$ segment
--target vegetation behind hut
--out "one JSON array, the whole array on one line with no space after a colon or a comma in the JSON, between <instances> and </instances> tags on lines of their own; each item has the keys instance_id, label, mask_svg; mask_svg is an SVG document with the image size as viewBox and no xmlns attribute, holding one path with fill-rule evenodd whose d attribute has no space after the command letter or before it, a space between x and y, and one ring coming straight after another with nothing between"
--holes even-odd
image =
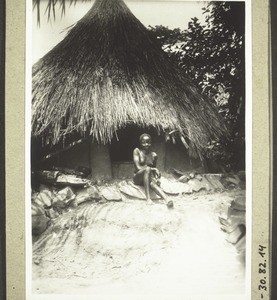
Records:
<instances>
[{"instance_id":1,"label":"vegetation behind hut","mask_svg":"<svg viewBox=\"0 0 277 300\"><path fill-rule=\"evenodd\" d=\"M178 28L171 30L163 26L150 27L150 29L158 38L162 44L164 49L170 58L175 60L182 68L183 70L204 93L217 104L218 111L224 118L229 130L230 134L228 138L225 137L219 141L214 141L210 144L209 149L206 154L214 160L218 161L220 164L232 169L243 169L245 166L245 36L245 2L210 2L202 9L206 20L205 24L201 24L197 18L192 18L187 30L181 30Z\"/></svg>"}]
</instances>

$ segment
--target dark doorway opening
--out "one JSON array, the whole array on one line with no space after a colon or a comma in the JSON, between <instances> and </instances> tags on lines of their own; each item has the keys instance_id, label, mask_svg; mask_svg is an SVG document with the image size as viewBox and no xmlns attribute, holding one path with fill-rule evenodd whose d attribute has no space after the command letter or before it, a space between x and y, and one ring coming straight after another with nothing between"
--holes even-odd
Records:
<instances>
[{"instance_id":1,"label":"dark doorway opening","mask_svg":"<svg viewBox=\"0 0 277 300\"><path fill-rule=\"evenodd\" d=\"M136 125L128 125L128 126L117 131L113 138L111 143L110 146L110 153L111 161L114 162L132 162L133 158L133 150L138 147L139 147L139 139L140 135L144 133L148 133L151 134L151 130L135 126Z\"/></svg>"}]
</instances>

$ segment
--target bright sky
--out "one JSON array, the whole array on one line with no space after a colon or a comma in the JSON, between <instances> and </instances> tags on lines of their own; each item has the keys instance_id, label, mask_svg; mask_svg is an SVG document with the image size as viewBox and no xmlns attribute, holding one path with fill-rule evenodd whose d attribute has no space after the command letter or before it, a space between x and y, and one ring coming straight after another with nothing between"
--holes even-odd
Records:
<instances>
[{"instance_id":1,"label":"bright sky","mask_svg":"<svg viewBox=\"0 0 277 300\"><path fill-rule=\"evenodd\" d=\"M187 28L188 23L192 17L197 17L202 22L204 22L204 18L202 9L205 5L207 1L161 1L139 0L125 0L125 2L136 17L146 26L151 25L151 26L160 25L168 26L170 28L174 28L179 27L183 29ZM39 28L37 24L37 15L36 8L33 12L32 35L32 63L34 63L43 56L65 37L66 29L84 16L91 7L94 1L84 2L80 2L75 5L69 6L66 7L66 14L61 19L61 11L58 4L56 10L56 19L49 22L47 20L47 14L44 14L46 7L46 2L41 2L41 23Z\"/></svg>"}]
</instances>

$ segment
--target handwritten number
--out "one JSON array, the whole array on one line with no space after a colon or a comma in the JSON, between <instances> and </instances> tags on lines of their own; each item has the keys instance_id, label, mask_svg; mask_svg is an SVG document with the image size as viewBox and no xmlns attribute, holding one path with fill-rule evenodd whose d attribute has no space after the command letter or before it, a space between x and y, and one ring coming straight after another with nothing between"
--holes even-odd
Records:
<instances>
[{"instance_id":1,"label":"handwritten number","mask_svg":"<svg viewBox=\"0 0 277 300\"><path fill-rule=\"evenodd\" d=\"M267 272L266 268L267 268L266 260L264 260L264 263L259 263L259 274L265 274L260 276L265 276L266 272ZM259 290L262 291L267 291L266 281L266 277L263 278L265 279L260 279L260 285L258 287ZM267 247L260 245L259 246L258 253L263 259L266 254L265 248L266 250L267 248ZM262 292L261 295L261 299L265 298L264 297Z\"/></svg>"},{"instance_id":2,"label":"handwritten number","mask_svg":"<svg viewBox=\"0 0 277 300\"><path fill-rule=\"evenodd\" d=\"M266 247L261 245L259 245L259 251L264 251L262 250L266 249Z\"/></svg>"},{"instance_id":3,"label":"handwritten number","mask_svg":"<svg viewBox=\"0 0 277 300\"><path fill-rule=\"evenodd\" d=\"M264 269L259 268L259 273L266 273L266 270Z\"/></svg>"}]
</instances>

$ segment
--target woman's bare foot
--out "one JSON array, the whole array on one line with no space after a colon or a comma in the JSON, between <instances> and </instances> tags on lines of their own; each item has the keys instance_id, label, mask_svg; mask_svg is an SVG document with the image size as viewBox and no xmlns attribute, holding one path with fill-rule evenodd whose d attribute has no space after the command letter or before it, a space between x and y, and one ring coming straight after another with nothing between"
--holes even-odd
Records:
<instances>
[{"instance_id":1,"label":"woman's bare foot","mask_svg":"<svg viewBox=\"0 0 277 300\"><path fill-rule=\"evenodd\" d=\"M152 205L155 203L150 199L146 199L147 203L147 204Z\"/></svg>"},{"instance_id":2,"label":"woman's bare foot","mask_svg":"<svg viewBox=\"0 0 277 300\"><path fill-rule=\"evenodd\" d=\"M166 204L169 209L172 209L174 206L173 201L169 200L171 201L166 202L168 203Z\"/></svg>"}]
</instances>

